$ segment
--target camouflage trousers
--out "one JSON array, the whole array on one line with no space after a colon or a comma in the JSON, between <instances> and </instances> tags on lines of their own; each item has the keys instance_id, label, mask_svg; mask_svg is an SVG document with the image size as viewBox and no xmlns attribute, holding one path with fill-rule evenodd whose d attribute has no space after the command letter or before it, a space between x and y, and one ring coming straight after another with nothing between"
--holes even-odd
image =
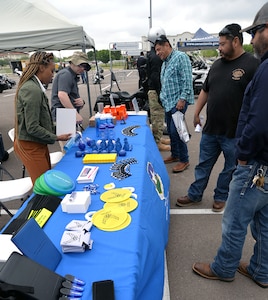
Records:
<instances>
[{"instance_id":1,"label":"camouflage trousers","mask_svg":"<svg viewBox=\"0 0 268 300\"><path fill-rule=\"evenodd\" d=\"M156 143L159 143L161 138L163 134L165 115L164 108L159 104L158 99L158 95L156 91L154 90L150 90L148 91L148 95L150 114L150 120L152 127L152 132Z\"/></svg>"}]
</instances>

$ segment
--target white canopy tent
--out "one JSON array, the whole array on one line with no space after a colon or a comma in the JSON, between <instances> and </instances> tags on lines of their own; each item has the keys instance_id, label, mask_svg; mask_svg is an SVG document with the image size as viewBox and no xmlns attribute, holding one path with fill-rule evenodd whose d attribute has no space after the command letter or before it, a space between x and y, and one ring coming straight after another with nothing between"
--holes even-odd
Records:
<instances>
[{"instance_id":1,"label":"white canopy tent","mask_svg":"<svg viewBox=\"0 0 268 300\"><path fill-rule=\"evenodd\" d=\"M95 44L93 39L87 35L82 26L77 25L72 23L45 0L0 0L1 14L0 41L0 52L33 52L38 50L49 51L74 50L80 49L84 52L88 49L95 49ZM88 98L90 114L92 116L92 110L91 106L89 85L87 83Z\"/></svg>"},{"instance_id":2,"label":"white canopy tent","mask_svg":"<svg viewBox=\"0 0 268 300\"><path fill-rule=\"evenodd\" d=\"M62 50L83 49L95 48L94 40L86 34L82 27L72 23L64 16L57 11L54 7L44 0L0 0L1 14L0 41L0 52L10 52L14 51L29 52L40 50L58 51Z\"/></svg>"}]
</instances>

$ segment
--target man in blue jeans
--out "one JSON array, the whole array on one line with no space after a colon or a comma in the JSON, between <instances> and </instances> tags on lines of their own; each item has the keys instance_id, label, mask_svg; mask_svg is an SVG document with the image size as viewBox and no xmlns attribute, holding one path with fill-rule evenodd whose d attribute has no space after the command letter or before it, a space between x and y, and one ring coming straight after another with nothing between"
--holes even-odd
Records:
<instances>
[{"instance_id":1,"label":"man in blue jeans","mask_svg":"<svg viewBox=\"0 0 268 300\"><path fill-rule=\"evenodd\" d=\"M267 97L268 91L268 1L259 11L256 16L252 25L242 30L251 34L252 38L251 42L257 55L261 58L261 63L252 80L249 84L246 89L240 114L236 134L237 139L236 150L237 166L230 184L230 189L226 208L223 216L222 225L222 243L214 260L211 264L205 263L195 263L193 266L193 271L204 278L229 282L234 280L236 271L253 280L255 283L264 288L268 288L268 174L268 129L267 125L268 105ZM249 262L240 262L240 261L249 223L251 226L251 232L255 242L253 254Z\"/></svg>"},{"instance_id":2,"label":"man in blue jeans","mask_svg":"<svg viewBox=\"0 0 268 300\"><path fill-rule=\"evenodd\" d=\"M211 172L221 153L223 153L225 161L223 170L219 174L216 187L214 191L214 200L212 210L218 212L223 210L228 196L229 186L236 164L234 146L235 148L235 133L238 118L242 103L244 91L247 85L253 76L260 62L250 54L245 52L243 48L243 38L240 25L236 24L228 24L219 32L219 50L221 58L215 61L210 70L200 93L195 107L194 120L194 126L201 125L199 115L206 103L207 105L207 119L203 129L200 145L199 163L195 168L195 180L188 190L188 194L177 199L176 205L182 207L198 204L202 201L203 193L207 186Z\"/></svg>"},{"instance_id":3,"label":"man in blue jeans","mask_svg":"<svg viewBox=\"0 0 268 300\"><path fill-rule=\"evenodd\" d=\"M167 163L179 162L173 167L173 172L176 173L184 171L189 165L188 147L186 143L182 140L180 138L174 123L172 116L178 110L185 114L188 104L194 104L194 97L192 79L192 69L189 57L184 53L173 49L169 41L165 35L160 35L155 42L155 48L156 54L160 57L163 62L161 69L161 84L160 99L165 111L165 121L166 119L168 133L170 137L171 155L163 161Z\"/></svg>"}]
</instances>

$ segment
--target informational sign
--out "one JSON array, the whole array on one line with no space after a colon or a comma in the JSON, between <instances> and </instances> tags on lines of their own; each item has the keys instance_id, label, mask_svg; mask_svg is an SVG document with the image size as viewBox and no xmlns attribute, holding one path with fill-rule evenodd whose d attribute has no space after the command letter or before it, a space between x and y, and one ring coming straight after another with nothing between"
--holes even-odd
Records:
<instances>
[{"instance_id":1,"label":"informational sign","mask_svg":"<svg viewBox=\"0 0 268 300\"><path fill-rule=\"evenodd\" d=\"M109 49L112 51L125 51L138 50L142 49L142 43L140 42L113 42L109 44Z\"/></svg>"}]
</instances>

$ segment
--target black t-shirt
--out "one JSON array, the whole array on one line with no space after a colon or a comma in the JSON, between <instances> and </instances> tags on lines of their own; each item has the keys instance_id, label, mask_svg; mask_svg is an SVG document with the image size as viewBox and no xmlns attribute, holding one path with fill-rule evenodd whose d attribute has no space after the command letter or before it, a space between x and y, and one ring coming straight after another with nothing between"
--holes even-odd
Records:
<instances>
[{"instance_id":1,"label":"black t-shirt","mask_svg":"<svg viewBox=\"0 0 268 300\"><path fill-rule=\"evenodd\" d=\"M236 130L238 118L242 103L245 89L247 85L251 80L259 64L259 60L252 55L245 52L241 56L234 60L229 61L221 58L214 62L210 70L203 86L203 90L208 93L207 106L207 119L203 131L205 134L223 135L229 138L234 138Z\"/></svg>"},{"instance_id":2,"label":"black t-shirt","mask_svg":"<svg viewBox=\"0 0 268 300\"><path fill-rule=\"evenodd\" d=\"M53 121L56 121L56 109L59 108L63 108L63 106L60 101L58 97L58 93L59 91L63 91L67 93L73 106L79 111L79 108L76 108L74 104L75 99L80 98L77 82L78 80L77 74L69 67L68 67L59 71L53 80L51 99L51 109Z\"/></svg>"}]
</instances>

